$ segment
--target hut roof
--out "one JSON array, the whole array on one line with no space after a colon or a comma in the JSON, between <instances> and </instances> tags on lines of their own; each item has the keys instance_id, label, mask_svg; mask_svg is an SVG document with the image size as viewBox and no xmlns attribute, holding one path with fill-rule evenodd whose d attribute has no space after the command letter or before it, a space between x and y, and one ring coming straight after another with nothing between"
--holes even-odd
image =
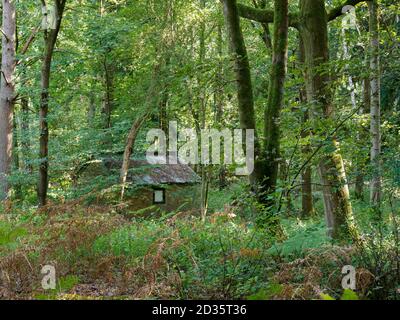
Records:
<instances>
[{"instance_id":1,"label":"hut roof","mask_svg":"<svg viewBox=\"0 0 400 320\"><path fill-rule=\"evenodd\" d=\"M174 164L149 164L147 160L131 160L129 166L129 170L127 178L127 181L137 184L144 185L176 184L195 184L200 182L200 178L190 166L182 163ZM108 170L120 170L122 164L122 160L107 159L103 161Z\"/></svg>"}]
</instances>

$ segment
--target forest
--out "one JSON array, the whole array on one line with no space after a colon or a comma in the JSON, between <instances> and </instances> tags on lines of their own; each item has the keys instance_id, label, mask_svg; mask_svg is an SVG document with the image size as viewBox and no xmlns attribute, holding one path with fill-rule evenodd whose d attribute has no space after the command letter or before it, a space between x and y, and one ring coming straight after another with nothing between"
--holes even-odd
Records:
<instances>
[{"instance_id":1,"label":"forest","mask_svg":"<svg viewBox=\"0 0 400 320\"><path fill-rule=\"evenodd\" d=\"M1 0L0 151L0 300L400 300L400 2L392 0Z\"/></svg>"}]
</instances>

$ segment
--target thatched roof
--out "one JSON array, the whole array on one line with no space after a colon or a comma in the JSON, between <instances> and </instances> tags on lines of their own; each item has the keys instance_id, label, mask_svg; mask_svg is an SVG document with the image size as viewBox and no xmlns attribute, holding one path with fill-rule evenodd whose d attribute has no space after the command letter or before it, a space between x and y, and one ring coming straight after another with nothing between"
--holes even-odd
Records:
<instances>
[{"instance_id":1,"label":"thatched roof","mask_svg":"<svg viewBox=\"0 0 400 320\"><path fill-rule=\"evenodd\" d=\"M176 164L150 164L145 160L130 160L129 170L127 178L127 182L130 182L141 185L179 184L195 184L200 182L200 178L189 165L180 163ZM120 170L122 164L122 160L106 159L102 161L108 170Z\"/></svg>"}]
</instances>

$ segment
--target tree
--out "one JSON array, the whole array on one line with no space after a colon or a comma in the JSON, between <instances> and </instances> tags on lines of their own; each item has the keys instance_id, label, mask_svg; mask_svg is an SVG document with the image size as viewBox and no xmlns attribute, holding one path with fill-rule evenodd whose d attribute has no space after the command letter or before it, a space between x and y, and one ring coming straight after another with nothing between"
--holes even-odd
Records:
<instances>
[{"instance_id":1,"label":"tree","mask_svg":"<svg viewBox=\"0 0 400 320\"><path fill-rule=\"evenodd\" d=\"M371 140L372 144L371 151L372 179L371 181L370 196L371 203L375 206L379 206L381 201L381 161L380 157L381 153L381 132L380 128L381 124L380 74L379 47L379 33L378 10L377 0L367 1L370 15L369 21L370 37L370 70L371 76L370 80L371 96L370 102L371 122Z\"/></svg>"},{"instance_id":2,"label":"tree","mask_svg":"<svg viewBox=\"0 0 400 320\"><path fill-rule=\"evenodd\" d=\"M280 124L281 112L284 100L284 87L287 68L287 56L289 17L288 16L288 0L276 0L274 6L274 25L272 61L272 65L270 73L270 83L268 93L268 100L264 116L264 121L265 167L265 177L262 184L262 189L268 196L274 193L276 188L280 158L280 135L281 128Z\"/></svg>"},{"instance_id":3,"label":"tree","mask_svg":"<svg viewBox=\"0 0 400 320\"><path fill-rule=\"evenodd\" d=\"M312 170L311 165L306 165L301 174L302 184L302 216L307 217L311 216L314 212L312 190ZM304 45L300 36L298 52L299 51L298 57L301 69L304 70L305 58ZM305 85L302 84L300 89L299 96L300 102L303 104L307 104L307 98ZM308 142L302 147L302 152L306 160L312 152L311 144ZM311 138L311 130L308 128L302 128L301 136L303 139L307 139ZM310 119L310 112L307 108L303 113L303 124L307 125L307 123Z\"/></svg>"},{"instance_id":4,"label":"tree","mask_svg":"<svg viewBox=\"0 0 400 320\"><path fill-rule=\"evenodd\" d=\"M2 7L3 11L2 18L2 54L1 69L0 92L0 201L8 197L10 186L9 187L8 176L11 172L12 158L13 136L13 111L15 96L15 85L14 81L16 64L16 15L15 4L13 0L2 0Z\"/></svg>"},{"instance_id":5,"label":"tree","mask_svg":"<svg viewBox=\"0 0 400 320\"><path fill-rule=\"evenodd\" d=\"M267 204L271 204L270 196L275 190L278 173L279 155L279 140L280 132L279 121L280 113L283 103L284 80L286 75L287 53L288 31L288 3L285 1L275 1L275 13L277 17L274 24L273 62L273 66L271 70L271 80L269 89L268 102L264 116L264 126L265 144L261 143L256 137L255 146L255 169L249 178L254 189L257 190L260 200ZM244 129L252 129L256 131L253 90L250 67L247 54L247 51L240 24L236 1L227 0L223 1L224 11L230 43L230 47L234 58L237 84L238 104L241 128Z\"/></svg>"},{"instance_id":6,"label":"tree","mask_svg":"<svg viewBox=\"0 0 400 320\"><path fill-rule=\"evenodd\" d=\"M60 29L66 2L66 0L54 0L54 6L48 6L44 0L42 0L42 6L44 9L45 14L44 18L45 22L44 37L45 46L43 56L41 75L41 86L40 109L39 114L40 120L40 147L39 152L40 162L38 187L37 191L38 195L39 205L42 206L46 205L47 199L47 193L49 181L48 172L49 162L48 158L49 154L48 148L49 136L48 118L49 104L49 92L50 84L51 68L54 50L57 39ZM54 22L49 26L47 20L49 11L53 13ZM47 10L52 7L54 11Z\"/></svg>"},{"instance_id":7,"label":"tree","mask_svg":"<svg viewBox=\"0 0 400 320\"><path fill-rule=\"evenodd\" d=\"M317 126L320 118L328 119L334 116L334 106L332 102L332 94L329 87L330 76L326 73L322 74L316 70L329 61L327 17L324 1L301 0L300 3L299 31L303 41L305 52L307 100L312 107L312 119ZM345 170L342 158L338 150L339 145L335 137L328 137L326 144L327 151L322 154L319 164L319 170L323 188L325 213L328 229L328 233L334 238L340 238L351 233L353 218L348 185L346 179Z\"/></svg>"},{"instance_id":8,"label":"tree","mask_svg":"<svg viewBox=\"0 0 400 320\"><path fill-rule=\"evenodd\" d=\"M354 5L363 1L349 0L333 9L328 13L325 8L325 2L321 0L300 0L299 7L299 12L289 14L289 25L298 29L302 40L304 44L306 69L305 76L308 103L312 106L312 118L315 124L318 125L318 119L332 119L334 114L334 106L332 102L332 94L329 87L330 78L329 73L322 73L317 70L329 61L328 38L328 22L340 16L345 5ZM339 151L339 145L337 139L333 136L327 138L324 143L325 148L319 147L318 151L322 149L328 150L320 157L319 166L319 171L323 187L324 199L324 206L329 235L334 238L342 238L350 234L355 240L359 236L355 230L348 186L343 161ZM243 5L239 5L238 10L241 16L263 23L273 22L276 18L271 10L253 8Z\"/></svg>"},{"instance_id":9,"label":"tree","mask_svg":"<svg viewBox=\"0 0 400 320\"><path fill-rule=\"evenodd\" d=\"M239 115L240 125L241 129L246 130L254 130L255 134L255 165L253 173L250 176L250 184L256 189L259 183L264 177L262 156L261 153L261 146L257 137L254 104L253 88L249 61L246 47L241 28L239 14L236 0L222 0L230 48L234 59L235 67L235 72L237 87L237 95Z\"/></svg>"}]
</instances>

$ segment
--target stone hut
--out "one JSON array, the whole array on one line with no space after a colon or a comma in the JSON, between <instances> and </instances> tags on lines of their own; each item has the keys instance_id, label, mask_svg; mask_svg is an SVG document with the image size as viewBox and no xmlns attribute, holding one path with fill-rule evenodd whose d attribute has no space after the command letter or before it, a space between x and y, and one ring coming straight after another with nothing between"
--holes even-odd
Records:
<instances>
[{"instance_id":1,"label":"stone hut","mask_svg":"<svg viewBox=\"0 0 400 320\"><path fill-rule=\"evenodd\" d=\"M127 180L128 185L125 198L129 203L129 207L136 211L140 211L153 212L158 211L169 212L179 210L189 210L198 207L200 195L200 185L201 179L190 166L182 163L174 164L150 164L145 160L131 160L130 162ZM86 178L85 180L91 176L101 176L118 175L122 164L122 160L108 159L93 161L84 169Z\"/></svg>"}]
</instances>

